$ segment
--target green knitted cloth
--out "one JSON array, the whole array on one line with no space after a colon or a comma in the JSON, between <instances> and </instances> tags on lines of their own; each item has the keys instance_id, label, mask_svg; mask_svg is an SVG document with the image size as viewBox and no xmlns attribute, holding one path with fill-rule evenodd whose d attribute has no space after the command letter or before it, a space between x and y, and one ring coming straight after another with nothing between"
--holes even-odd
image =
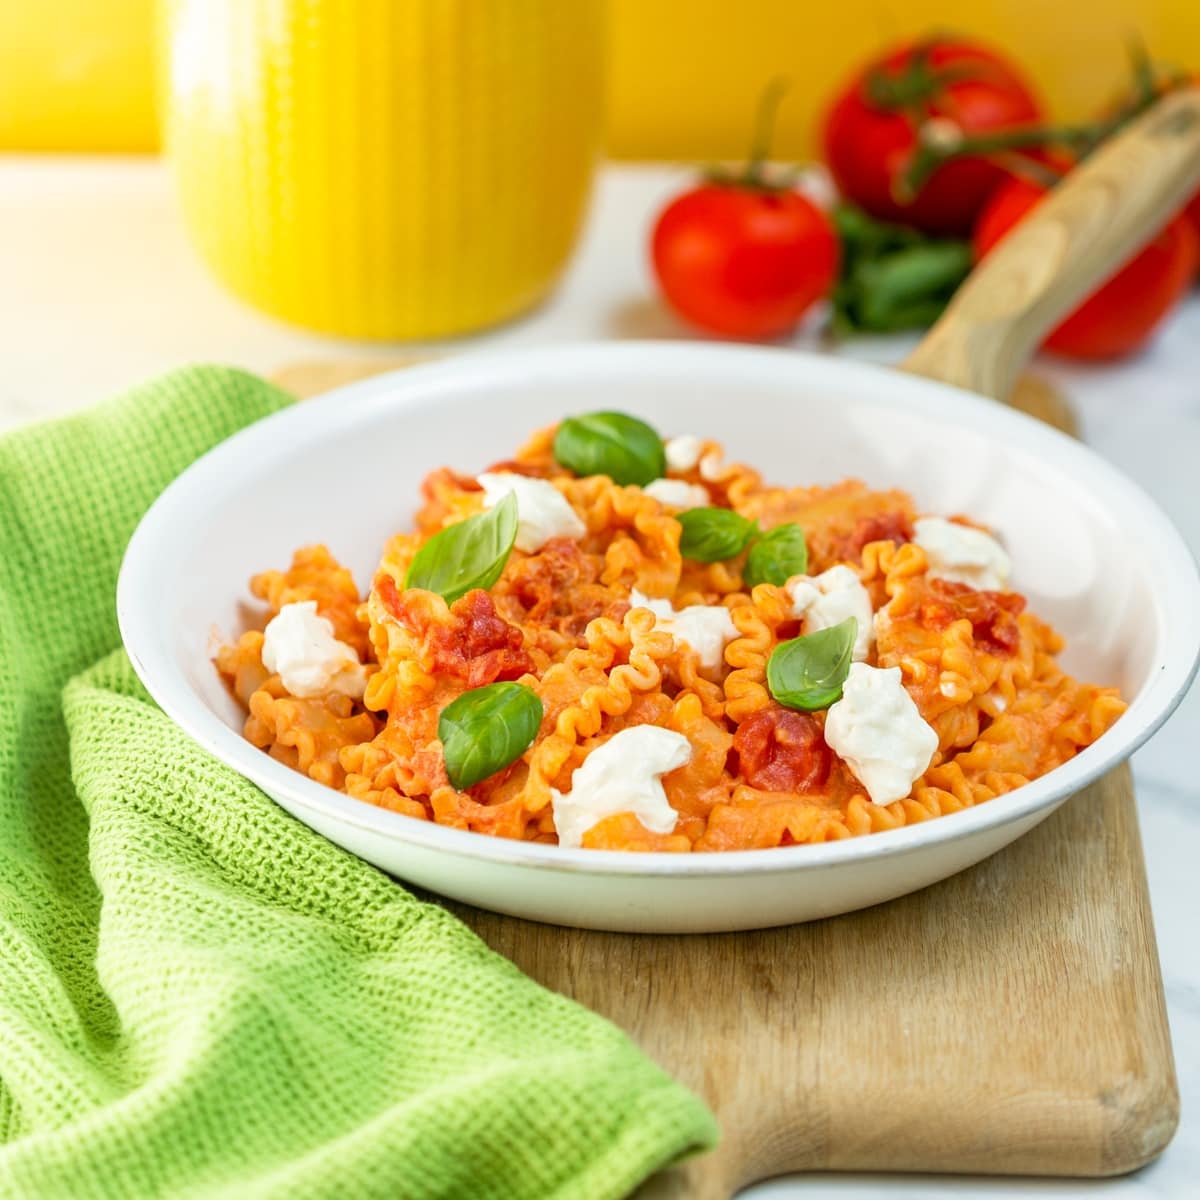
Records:
<instances>
[{"instance_id":1,"label":"green knitted cloth","mask_svg":"<svg viewBox=\"0 0 1200 1200\"><path fill-rule=\"evenodd\" d=\"M708 1111L604 1020L532 983L454 919L300 825L250 784L199 751L149 700L119 648L113 590L122 551L139 517L163 486L195 457L242 426L285 405L289 397L257 379L229 370L199 368L172 374L86 414L0 438L0 1197L358 1197L417 1198L620 1197L658 1167L716 1140Z\"/></svg>"}]
</instances>

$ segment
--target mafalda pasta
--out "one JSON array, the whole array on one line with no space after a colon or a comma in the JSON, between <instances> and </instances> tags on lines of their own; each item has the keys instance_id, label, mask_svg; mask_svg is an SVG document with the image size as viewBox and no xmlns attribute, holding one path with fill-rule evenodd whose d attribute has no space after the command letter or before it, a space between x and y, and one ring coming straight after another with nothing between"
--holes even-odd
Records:
<instances>
[{"instance_id":1,"label":"mafalda pasta","mask_svg":"<svg viewBox=\"0 0 1200 1200\"><path fill-rule=\"evenodd\" d=\"M299 549L286 571L266 570L249 585L265 608L262 625L219 651L216 665L246 709L245 737L282 763L366 803L462 830L573 847L651 851L716 851L798 845L891 829L985 802L1045 774L1100 737L1125 710L1117 691L1073 680L1055 662L1063 641L1009 586L1009 558L994 536L965 517L918 513L907 494L848 481L825 487L768 486L751 467L726 463L719 445L687 433L665 441L641 420L619 413L594 413L537 433L515 456L472 476L441 467L426 478L414 527L387 542L365 598L324 545Z\"/></svg>"}]
</instances>

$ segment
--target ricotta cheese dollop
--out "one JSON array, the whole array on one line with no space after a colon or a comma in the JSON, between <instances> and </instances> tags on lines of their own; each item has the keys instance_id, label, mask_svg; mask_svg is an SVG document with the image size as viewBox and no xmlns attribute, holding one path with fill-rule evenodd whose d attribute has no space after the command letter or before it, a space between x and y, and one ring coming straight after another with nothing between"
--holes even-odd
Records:
<instances>
[{"instance_id":1,"label":"ricotta cheese dollop","mask_svg":"<svg viewBox=\"0 0 1200 1200\"><path fill-rule=\"evenodd\" d=\"M681 509L688 509L709 506L711 499L709 492L703 485L689 483L682 480L660 478L651 482L644 487L645 494L657 500L662 504Z\"/></svg>"},{"instance_id":2,"label":"ricotta cheese dollop","mask_svg":"<svg viewBox=\"0 0 1200 1200\"><path fill-rule=\"evenodd\" d=\"M883 669L852 662L843 689L843 696L828 709L824 732L827 744L845 761L856 778L864 785L872 802L881 806L908 796L914 782L926 771L939 742L936 733L924 720L902 683L900 667Z\"/></svg>"},{"instance_id":3,"label":"ricotta cheese dollop","mask_svg":"<svg viewBox=\"0 0 1200 1200\"><path fill-rule=\"evenodd\" d=\"M696 653L703 669L717 670L722 665L726 643L740 635L726 608L718 605L696 605L676 610L668 599L650 599L634 589L629 597L632 608L648 608L655 616L655 629L672 634L676 641L687 645Z\"/></svg>"},{"instance_id":4,"label":"ricotta cheese dollop","mask_svg":"<svg viewBox=\"0 0 1200 1200\"><path fill-rule=\"evenodd\" d=\"M1011 571L1011 561L1007 553L993 537L983 531L937 517L923 517L914 523L914 540L925 552L928 563L928 574L932 577L965 584L980 590L1001 591L1006 587Z\"/></svg>"},{"instance_id":5,"label":"ricotta cheese dollop","mask_svg":"<svg viewBox=\"0 0 1200 1200\"><path fill-rule=\"evenodd\" d=\"M354 648L335 638L331 621L318 615L316 601L303 601L285 605L265 628L262 652L263 663L270 672L277 673L288 692L297 698L313 698L333 691L361 700L365 690L366 672Z\"/></svg>"},{"instance_id":6,"label":"ricotta cheese dollop","mask_svg":"<svg viewBox=\"0 0 1200 1200\"><path fill-rule=\"evenodd\" d=\"M567 500L553 484L545 480L505 472L480 474L477 479L484 491L484 508L492 508L513 492L516 496L518 515L518 529L515 542L516 548L526 553L535 553L549 540L562 537L578 540L586 535L586 526Z\"/></svg>"},{"instance_id":7,"label":"ricotta cheese dollop","mask_svg":"<svg viewBox=\"0 0 1200 1200\"><path fill-rule=\"evenodd\" d=\"M667 465L670 470L684 473L694 468L698 463L703 447L703 440L693 435L684 434L671 438L664 444L664 452Z\"/></svg>"},{"instance_id":8,"label":"ricotta cheese dollop","mask_svg":"<svg viewBox=\"0 0 1200 1200\"><path fill-rule=\"evenodd\" d=\"M853 653L853 660L860 661L867 659L875 634L873 612L870 595L852 568L839 564L814 577L800 576L788 581L787 589L792 601L792 613L804 621L804 633L808 634L832 627L852 616L857 620L857 632Z\"/></svg>"},{"instance_id":9,"label":"ricotta cheese dollop","mask_svg":"<svg viewBox=\"0 0 1200 1200\"><path fill-rule=\"evenodd\" d=\"M718 482L725 473L725 468L723 456L719 451L714 450L704 454L699 463L699 473L702 479L708 482Z\"/></svg>"},{"instance_id":10,"label":"ricotta cheese dollop","mask_svg":"<svg viewBox=\"0 0 1200 1200\"><path fill-rule=\"evenodd\" d=\"M686 736L651 725L640 725L624 728L594 750L574 772L569 793L551 789L553 818L561 847L579 848L584 834L605 817L630 811L647 830L664 835L673 832L678 816L669 803L660 777L690 761L693 750Z\"/></svg>"}]
</instances>

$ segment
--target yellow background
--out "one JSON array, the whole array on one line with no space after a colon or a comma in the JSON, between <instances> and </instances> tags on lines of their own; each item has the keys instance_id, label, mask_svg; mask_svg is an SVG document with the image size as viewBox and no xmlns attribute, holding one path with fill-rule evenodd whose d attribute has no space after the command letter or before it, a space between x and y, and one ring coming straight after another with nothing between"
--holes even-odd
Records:
<instances>
[{"instance_id":1,"label":"yellow background","mask_svg":"<svg viewBox=\"0 0 1200 1200\"><path fill-rule=\"evenodd\" d=\"M1102 106L1120 84L1125 68L1123 39L1137 29L1156 55L1200 70L1200 1L1180 0L824 0L610 0L609 150L618 157L702 159L743 154L755 100L764 83L776 73L790 76L794 87L782 113L777 149L782 157L801 157L812 152L812 134L825 99L854 63L881 42L935 28L956 29L990 39L1020 58L1058 116L1072 119ZM0 4L0 148L150 150L157 146L152 60L154 0L3 0Z\"/></svg>"}]
</instances>

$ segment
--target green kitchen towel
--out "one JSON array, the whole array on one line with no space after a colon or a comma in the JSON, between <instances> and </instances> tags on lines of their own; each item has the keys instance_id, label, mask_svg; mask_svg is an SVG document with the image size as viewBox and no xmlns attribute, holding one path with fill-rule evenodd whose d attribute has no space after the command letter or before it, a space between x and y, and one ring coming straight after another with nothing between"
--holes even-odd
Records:
<instances>
[{"instance_id":1,"label":"green kitchen towel","mask_svg":"<svg viewBox=\"0 0 1200 1200\"><path fill-rule=\"evenodd\" d=\"M711 1115L606 1021L532 983L454 919L300 825L249 783L200 752L149 700L119 648L113 592L122 550L139 517L163 486L195 457L240 427L287 404L285 394L239 371L200 367L176 373L83 415L0 438L0 1196L45 1198L354 1197L419 1198L619 1197L658 1167L716 1140Z\"/></svg>"}]
</instances>

